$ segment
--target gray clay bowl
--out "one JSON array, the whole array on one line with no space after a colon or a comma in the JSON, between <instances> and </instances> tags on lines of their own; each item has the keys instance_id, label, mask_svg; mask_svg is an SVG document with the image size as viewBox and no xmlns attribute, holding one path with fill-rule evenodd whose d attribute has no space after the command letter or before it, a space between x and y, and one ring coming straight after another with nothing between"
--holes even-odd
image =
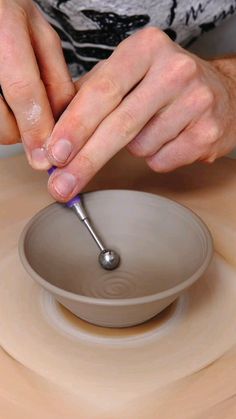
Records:
<instances>
[{"instance_id":1,"label":"gray clay bowl","mask_svg":"<svg viewBox=\"0 0 236 419\"><path fill-rule=\"evenodd\" d=\"M85 228L71 209L57 203L51 204L34 216L25 228L21 236L19 246L20 256L25 269L34 280L53 295L55 299L77 316L93 324L109 327L127 327L141 323L153 317L168 306L182 293L203 275L209 264L213 251L212 238L206 226L193 212L171 200L150 193L122 190L108 190L83 194L83 203L94 225L107 246L117 251L121 256L121 263L118 269L111 271L102 270L98 262L98 248Z\"/></svg>"}]
</instances>

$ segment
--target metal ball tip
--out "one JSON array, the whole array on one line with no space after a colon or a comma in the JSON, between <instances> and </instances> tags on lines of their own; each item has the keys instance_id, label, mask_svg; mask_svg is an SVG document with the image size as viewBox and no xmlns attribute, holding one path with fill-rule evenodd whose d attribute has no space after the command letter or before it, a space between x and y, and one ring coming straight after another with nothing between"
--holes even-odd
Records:
<instances>
[{"instance_id":1,"label":"metal ball tip","mask_svg":"<svg viewBox=\"0 0 236 419\"><path fill-rule=\"evenodd\" d=\"M115 251L111 250L104 250L100 253L99 258L99 262L102 267L103 268L107 270L112 270L116 269L119 266L120 262L120 258L118 254Z\"/></svg>"}]
</instances>

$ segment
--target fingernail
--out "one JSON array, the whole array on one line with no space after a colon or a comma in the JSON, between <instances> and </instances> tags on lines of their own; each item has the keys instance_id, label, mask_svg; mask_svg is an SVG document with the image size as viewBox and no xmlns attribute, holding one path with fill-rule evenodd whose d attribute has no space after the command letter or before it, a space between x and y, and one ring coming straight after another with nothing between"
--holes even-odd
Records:
<instances>
[{"instance_id":1,"label":"fingernail","mask_svg":"<svg viewBox=\"0 0 236 419\"><path fill-rule=\"evenodd\" d=\"M50 151L53 158L55 160L60 163L62 163L66 162L72 151L72 145L70 141L65 139L60 139L52 146Z\"/></svg>"},{"instance_id":2,"label":"fingernail","mask_svg":"<svg viewBox=\"0 0 236 419\"><path fill-rule=\"evenodd\" d=\"M42 146L41 148L37 148L31 151L31 161L32 165L35 169L39 169L44 170L48 169L50 166L49 160L47 159L47 155L46 151Z\"/></svg>"},{"instance_id":3,"label":"fingernail","mask_svg":"<svg viewBox=\"0 0 236 419\"><path fill-rule=\"evenodd\" d=\"M54 179L52 181L52 185L57 194L63 197L66 197L70 195L73 191L76 185L76 179L72 174L68 173L63 173L56 175Z\"/></svg>"}]
</instances>

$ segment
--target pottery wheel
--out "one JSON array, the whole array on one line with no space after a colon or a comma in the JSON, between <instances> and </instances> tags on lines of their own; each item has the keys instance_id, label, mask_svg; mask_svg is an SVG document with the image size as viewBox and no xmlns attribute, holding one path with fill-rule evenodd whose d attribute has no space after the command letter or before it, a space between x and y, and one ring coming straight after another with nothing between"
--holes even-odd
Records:
<instances>
[{"instance_id":1,"label":"pottery wheel","mask_svg":"<svg viewBox=\"0 0 236 419\"><path fill-rule=\"evenodd\" d=\"M204 277L193 286L176 302L157 317L142 325L125 329L108 329L96 327L78 319L54 301L52 297L31 280L21 266L17 252L17 241L23 226L34 213L49 202L41 175L33 175L33 183L24 185L25 197L28 193L28 205L20 204L17 213L9 212L7 206L1 205L2 219L8 217L9 225L1 225L0 304L0 344L4 351L13 359L10 363L1 353L5 373L4 384L1 383L0 405L3 412L6 405L12 407L6 410L4 419L42 417L46 418L117 419L122 417L132 419L156 419L158 410L161 414L162 419L207 418L212 416L196 415L203 407L202 400L209 410L217 398L217 390L221 383L217 366L223 363L225 372L222 397L226 397L236 390L235 382L229 379L232 365L226 355L236 344L235 324L236 312L236 269L217 253ZM7 365L9 370L11 365L15 367L11 385L15 396L10 400L6 388L8 384ZM27 169L21 161L17 174L22 185L22 176L28 177ZM10 189L4 196L8 205L14 202L15 196ZM217 237L217 251L223 241L222 226ZM207 377L211 377L211 365L216 365L214 378L207 385ZM198 213L202 215L204 206L198 196L197 201L200 205ZM186 197L183 191L182 202L191 201L191 193ZM183 414L181 402L182 397L187 410ZM212 227L213 233L217 214L214 213ZM32 389L24 390L27 382L31 383ZM33 389L41 396L38 400L33 395ZM20 400L25 400L26 406L24 412ZM17 187L15 191L17 196L23 193ZM19 412L18 402L23 416L11 412ZM208 397L205 402L204 397L207 391ZM222 255L228 246L224 245ZM214 415L213 418L227 417ZM29 376L28 371L32 371L33 376ZM46 398L48 390L51 397ZM8 395L8 399L4 398L4 394ZM205 218L208 222L208 213ZM16 402L16 411L13 407ZM34 413L33 406L37 409ZM194 389L192 394L190 388Z\"/></svg>"},{"instance_id":2,"label":"pottery wheel","mask_svg":"<svg viewBox=\"0 0 236 419\"><path fill-rule=\"evenodd\" d=\"M0 345L16 360L42 376L86 398L89 392L94 405L101 400L104 407L111 403L115 406L118 391L124 401L129 401L136 397L141 396L151 389L155 390L202 368L221 356L226 350L236 342L235 326L230 320L236 316L236 291L235 272L217 254L203 279L197 283L174 304L163 313L145 324L133 328L109 330L93 326L75 317L57 303L51 296L32 281L22 269L15 249L0 267L0 318L5 319L0 326ZM227 301L227 311L221 312L222 299ZM18 265L19 276L15 274L16 262ZM4 273L8 272L7 281Z\"/></svg>"}]
</instances>

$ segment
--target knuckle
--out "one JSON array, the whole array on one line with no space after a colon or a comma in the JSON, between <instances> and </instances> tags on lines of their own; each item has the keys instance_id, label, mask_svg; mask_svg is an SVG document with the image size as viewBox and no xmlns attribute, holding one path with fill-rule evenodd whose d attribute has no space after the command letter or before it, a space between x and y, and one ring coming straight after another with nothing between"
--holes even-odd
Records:
<instances>
[{"instance_id":1,"label":"knuckle","mask_svg":"<svg viewBox=\"0 0 236 419\"><path fill-rule=\"evenodd\" d=\"M156 48L160 43L169 41L169 39L162 30L158 29L160 28L150 26L140 31L139 35L141 39L140 41L142 42L146 49L148 44L149 48L150 47L154 46Z\"/></svg>"},{"instance_id":2,"label":"knuckle","mask_svg":"<svg viewBox=\"0 0 236 419\"><path fill-rule=\"evenodd\" d=\"M81 152L78 156L77 166L81 172L85 173L86 175L90 175L97 172L96 171L95 162L93 161L91 157L85 154L81 154Z\"/></svg>"},{"instance_id":3,"label":"knuckle","mask_svg":"<svg viewBox=\"0 0 236 419\"><path fill-rule=\"evenodd\" d=\"M202 86L202 84L198 84L190 93L187 98L186 98L184 103L186 107L187 108L192 109L195 111L196 115L202 115L205 111L209 111L213 110L214 104L214 99L215 101L214 95L210 88L207 86Z\"/></svg>"},{"instance_id":4,"label":"knuckle","mask_svg":"<svg viewBox=\"0 0 236 419\"><path fill-rule=\"evenodd\" d=\"M22 97L29 97L32 92L34 91L35 87L35 82L29 81L23 79L19 79L9 83L6 85L4 90L6 98L10 101L18 101L18 99L22 100Z\"/></svg>"},{"instance_id":5,"label":"knuckle","mask_svg":"<svg viewBox=\"0 0 236 419\"><path fill-rule=\"evenodd\" d=\"M72 113L68 108L64 111L63 115L64 117L58 122L57 126L57 130L54 130L63 138L64 135L68 135L68 133L73 136L73 132L77 132L79 126L79 135L77 139L77 145L78 147L82 147L89 138L94 128L92 124L92 121L86 121L84 117L78 112L74 112Z\"/></svg>"},{"instance_id":6,"label":"knuckle","mask_svg":"<svg viewBox=\"0 0 236 419\"><path fill-rule=\"evenodd\" d=\"M27 144L29 144L32 140L35 144L39 142L41 142L41 140L46 138L43 131L42 127L40 125L36 124L33 125L29 124L29 125L22 127L20 127L21 134L22 136L22 140Z\"/></svg>"},{"instance_id":7,"label":"knuckle","mask_svg":"<svg viewBox=\"0 0 236 419\"><path fill-rule=\"evenodd\" d=\"M167 112L165 112L165 109L161 109L156 115L154 120L153 118L153 123L155 123L155 121L158 125L158 129L159 133L164 130L165 130L169 123L169 116Z\"/></svg>"},{"instance_id":8,"label":"knuckle","mask_svg":"<svg viewBox=\"0 0 236 419\"><path fill-rule=\"evenodd\" d=\"M213 144L218 140L221 135L221 131L219 125L216 123L211 123L208 127L206 133L207 141L209 144Z\"/></svg>"},{"instance_id":9,"label":"knuckle","mask_svg":"<svg viewBox=\"0 0 236 419\"><path fill-rule=\"evenodd\" d=\"M185 81L193 78L197 75L198 71L198 66L197 62L194 58L189 55L185 53L177 53L173 59L172 66L171 64L172 70L172 74L176 77L180 77L179 76Z\"/></svg>"},{"instance_id":10,"label":"knuckle","mask_svg":"<svg viewBox=\"0 0 236 419\"><path fill-rule=\"evenodd\" d=\"M190 111L194 111L195 117L196 118L198 117L196 116L201 116L204 110L205 110L203 105L199 97L199 91L198 89L194 89L190 92L188 92L188 95L184 97L181 103L181 104L183 107L183 109L187 109Z\"/></svg>"},{"instance_id":11,"label":"knuckle","mask_svg":"<svg viewBox=\"0 0 236 419\"><path fill-rule=\"evenodd\" d=\"M213 91L207 86L202 86L202 87L199 92L199 100L202 104L205 109L211 108L213 106L215 99L215 97Z\"/></svg>"},{"instance_id":12,"label":"knuckle","mask_svg":"<svg viewBox=\"0 0 236 419\"><path fill-rule=\"evenodd\" d=\"M128 108L124 108L120 113L117 119L117 129L119 137L124 138L124 141L131 139L134 130L137 124L136 117L133 111Z\"/></svg>"},{"instance_id":13,"label":"knuckle","mask_svg":"<svg viewBox=\"0 0 236 419\"><path fill-rule=\"evenodd\" d=\"M153 171L159 173L165 173L169 171L166 165L165 166L165 161L160 162L159 159L155 158L157 157L155 155L153 159L153 157L146 158L145 160L149 168Z\"/></svg>"},{"instance_id":14,"label":"knuckle","mask_svg":"<svg viewBox=\"0 0 236 419\"><path fill-rule=\"evenodd\" d=\"M211 147L218 141L221 136L223 132L221 127L219 125L215 120L207 120L209 121L204 121L204 123L200 123L200 126L196 125L195 131L193 133L194 142L197 146L203 150L211 151L212 149Z\"/></svg>"},{"instance_id":15,"label":"knuckle","mask_svg":"<svg viewBox=\"0 0 236 419\"><path fill-rule=\"evenodd\" d=\"M131 155L138 157L144 157L148 155L145 152L141 139L137 138L136 138L130 142L127 147L127 148Z\"/></svg>"},{"instance_id":16,"label":"knuckle","mask_svg":"<svg viewBox=\"0 0 236 419\"><path fill-rule=\"evenodd\" d=\"M107 97L111 98L114 102L118 102L118 103L122 100L123 96L121 89L121 88L118 83L113 80L112 77L103 75L104 76L100 76L98 80L90 85L90 89L93 91L95 90L97 94ZM85 82L85 87L86 89L86 84L90 82Z\"/></svg>"},{"instance_id":17,"label":"knuckle","mask_svg":"<svg viewBox=\"0 0 236 419\"><path fill-rule=\"evenodd\" d=\"M212 152L212 148L222 135L223 133L222 127L214 120L213 121L209 121L205 122L199 126L197 124L194 130L190 131L193 146L197 147L204 155L205 152L210 153Z\"/></svg>"}]
</instances>

